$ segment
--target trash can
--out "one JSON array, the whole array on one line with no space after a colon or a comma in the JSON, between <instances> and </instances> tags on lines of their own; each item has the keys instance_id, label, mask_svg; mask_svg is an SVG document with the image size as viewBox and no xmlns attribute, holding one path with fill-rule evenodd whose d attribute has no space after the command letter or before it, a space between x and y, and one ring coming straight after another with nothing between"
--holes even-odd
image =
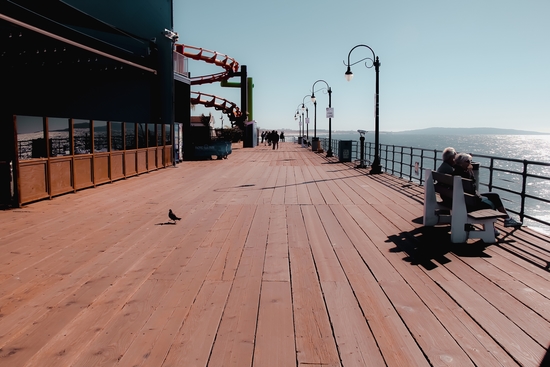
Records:
<instances>
[{"instance_id":1,"label":"trash can","mask_svg":"<svg viewBox=\"0 0 550 367\"><path fill-rule=\"evenodd\" d=\"M319 148L319 138L317 137L312 137L311 145L312 149L313 152L317 152Z\"/></svg>"},{"instance_id":2,"label":"trash can","mask_svg":"<svg viewBox=\"0 0 550 367\"><path fill-rule=\"evenodd\" d=\"M338 144L338 157L340 162L351 162L352 160L351 154L352 148L352 141L350 140L340 140Z\"/></svg>"},{"instance_id":3,"label":"trash can","mask_svg":"<svg viewBox=\"0 0 550 367\"><path fill-rule=\"evenodd\" d=\"M298 139L298 144L300 144L301 146L302 142L302 138L303 140L302 136L299 136Z\"/></svg>"}]
</instances>

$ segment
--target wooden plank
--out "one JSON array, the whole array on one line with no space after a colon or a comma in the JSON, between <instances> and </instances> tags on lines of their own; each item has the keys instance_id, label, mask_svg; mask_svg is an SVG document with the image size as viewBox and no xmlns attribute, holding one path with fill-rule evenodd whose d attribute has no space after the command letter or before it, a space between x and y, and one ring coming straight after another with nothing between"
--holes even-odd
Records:
<instances>
[{"instance_id":1,"label":"wooden plank","mask_svg":"<svg viewBox=\"0 0 550 367\"><path fill-rule=\"evenodd\" d=\"M254 366L262 367L279 366L296 366L294 329L292 309L292 298L291 294L290 281L263 281L262 286L258 319L258 324L254 349Z\"/></svg>"},{"instance_id":2,"label":"wooden plank","mask_svg":"<svg viewBox=\"0 0 550 367\"><path fill-rule=\"evenodd\" d=\"M374 252L367 246L360 246L364 259L369 259L368 263L383 290L421 348L432 364L453 363L460 365L472 365L471 360L458 345L452 336L434 315L421 297L406 284L411 282L414 275L403 261L401 256L395 257L399 254L393 251L394 257L388 250L388 246L382 238L387 239L387 235L383 229L379 230L378 227L386 228L391 233L395 233L395 227L385 225L380 227L380 215L363 207L359 209L353 206L346 207L354 219L354 220L365 224L369 238L380 251ZM392 267L383 266L384 262L380 260L375 260L378 256L382 254L392 263ZM397 265L402 272L408 273L405 278L395 269ZM357 242L354 246L358 246L361 242ZM374 225L374 218L378 220ZM448 320L457 324L455 320ZM373 221L371 226L368 221ZM364 250L369 252L363 254Z\"/></svg>"},{"instance_id":3,"label":"wooden plank","mask_svg":"<svg viewBox=\"0 0 550 367\"><path fill-rule=\"evenodd\" d=\"M209 366L246 366L252 364L253 348L260 295L261 279L264 264L265 250L269 220L269 210L267 206L259 206L255 213L250 232L245 245L233 285L224 312L213 348Z\"/></svg>"},{"instance_id":4,"label":"wooden plank","mask_svg":"<svg viewBox=\"0 0 550 367\"><path fill-rule=\"evenodd\" d=\"M520 281L508 273L500 269L497 265L502 265L503 260L508 266L508 261L504 260L499 255L491 258L472 258L468 260L468 265L493 283L498 285L501 289L505 291L516 300L519 301L530 309L538 314L546 320L550 320L550 309L548 308L550 293L541 294L527 284Z\"/></svg>"},{"instance_id":5,"label":"wooden plank","mask_svg":"<svg viewBox=\"0 0 550 367\"><path fill-rule=\"evenodd\" d=\"M79 288L67 304L78 311L78 306L83 303L93 305L78 314L75 318L76 326L71 322L57 335L70 336L51 340L48 347L40 351L49 356L49 360L37 355L44 365L50 362L52 366L63 365L66 361L74 359L82 354L82 350L75 350L74 345L84 340L88 343L103 335L98 333L108 328L109 319L103 319L100 315L111 312L119 312L130 299L132 293L157 266L153 266L153 270L147 267L141 267L139 262L134 266L138 271L129 272L127 276L118 276L123 273L124 265L134 260L131 256L124 256L125 253L130 253L129 249L119 257L126 261L114 259L116 266L107 267L100 271L100 281L89 281L84 284L89 284L100 292L95 300L78 300L79 292L88 297L93 297L93 293L87 290L90 286ZM133 251L143 263L148 258L155 258L157 262L163 262L169 252L180 252L175 245L167 248L162 246L162 238L155 246L147 251ZM168 243L178 244L174 240L179 236L174 226L172 233L166 233ZM71 315L70 310L61 308L59 312L61 317L67 318ZM151 241L147 238L142 238L141 242L145 247ZM107 330L104 339L112 338L113 332L109 335ZM194 221L187 221L186 225L192 226ZM154 252L155 247L163 251L160 253ZM54 325L56 318L48 317L52 321ZM102 348L98 346L92 355ZM44 324L39 330L46 331ZM155 286L160 291L166 288ZM152 297L157 301L161 297ZM152 236L160 237L152 232ZM163 273L158 267L157 272ZM126 323L126 317L121 322ZM120 279L114 283L113 279ZM122 294L120 289L124 290Z\"/></svg>"},{"instance_id":6,"label":"wooden plank","mask_svg":"<svg viewBox=\"0 0 550 367\"><path fill-rule=\"evenodd\" d=\"M206 233L200 246L188 263L183 268L175 261L173 266L181 269L174 282L169 287L163 298L159 303L159 307L154 310L147 322L137 334L136 339L119 362L119 366L157 365L159 366L163 363L175 340L176 336L181 334L181 328L187 315L204 283L205 275L213 264L221 246L236 221L235 214L242 211L235 207L231 207L224 212L220 221L220 230Z\"/></svg>"},{"instance_id":7,"label":"wooden plank","mask_svg":"<svg viewBox=\"0 0 550 367\"><path fill-rule=\"evenodd\" d=\"M329 186L330 179L324 175L319 174L323 171L317 171L317 167L313 166L307 166L306 168L308 169L318 189L322 196L322 202L313 202L316 204L334 204L338 203L338 201L332 192Z\"/></svg>"},{"instance_id":8,"label":"wooden plank","mask_svg":"<svg viewBox=\"0 0 550 367\"><path fill-rule=\"evenodd\" d=\"M221 281L215 282L207 282L203 285L199 294L190 311L188 316L172 346L162 366L170 367L207 365L211 350L219 324L226 300L231 286L231 282Z\"/></svg>"},{"instance_id":9,"label":"wooden plank","mask_svg":"<svg viewBox=\"0 0 550 367\"><path fill-rule=\"evenodd\" d=\"M10 363L17 365L29 358L41 348L46 343L51 340L47 335L57 335L61 328L71 320L78 316L81 311L93 303L96 297L115 283L116 278L122 273L126 272L128 268L135 260L130 255L124 258L119 256L119 260L115 265L105 269L101 272L101 276L94 277L81 286L76 289L73 294L67 296L59 302L51 305L47 304L43 306L44 310L41 317L31 326L19 330L10 337L8 346L6 345L5 350L21 348L23 352L9 354ZM141 284L139 274L136 278L132 277L130 284ZM150 295L149 292L159 288L151 286L144 291ZM125 279L123 276L121 283ZM152 299L157 299L153 295ZM143 300L138 304L142 304Z\"/></svg>"},{"instance_id":10,"label":"wooden plank","mask_svg":"<svg viewBox=\"0 0 550 367\"><path fill-rule=\"evenodd\" d=\"M312 204L324 204L325 200L319 189L317 184L317 180L311 173L307 166L301 166L301 171L304 178L304 182L308 190L309 197Z\"/></svg>"},{"instance_id":11,"label":"wooden plank","mask_svg":"<svg viewBox=\"0 0 550 367\"><path fill-rule=\"evenodd\" d=\"M405 325L400 319L390 301L352 243L353 240L363 243L365 247L373 247L372 243L358 227L352 224L352 219L342 206L331 206L331 209L336 210L333 215L328 212L328 207L318 209L322 221L326 226L328 235L334 244L335 251L348 279L363 313L375 337L386 364L392 366L400 365L407 366L425 366L429 365L417 344ZM378 255L379 261L384 262L382 256ZM391 266L389 263L384 266ZM340 222L336 222L337 217Z\"/></svg>"},{"instance_id":12,"label":"wooden plank","mask_svg":"<svg viewBox=\"0 0 550 367\"><path fill-rule=\"evenodd\" d=\"M493 263L505 272L509 274L518 281L527 285L532 289L547 297L550 293L550 284L548 281L547 271L544 270L502 249L499 244L488 247L486 250L489 255L503 259L500 263L493 261Z\"/></svg>"},{"instance_id":13,"label":"wooden plank","mask_svg":"<svg viewBox=\"0 0 550 367\"><path fill-rule=\"evenodd\" d=\"M300 167L293 167L294 169L295 180L297 187L297 204L304 205L311 204L311 200L307 186L303 173L302 168Z\"/></svg>"},{"instance_id":14,"label":"wooden plank","mask_svg":"<svg viewBox=\"0 0 550 367\"><path fill-rule=\"evenodd\" d=\"M509 357L508 353L501 348L486 331L481 329L477 323L464 313L457 303L452 299L426 276L417 268L408 266L399 258L387 256L393 267L399 271L422 300L434 313L445 327L456 339L463 349L476 364L481 365L513 365L516 363ZM379 261L370 261L371 267L378 267ZM379 247L381 242L376 241L375 244ZM373 254L369 254L364 258L370 258ZM380 271L374 270L376 275ZM432 286L426 288L427 284ZM428 275L432 272L426 272ZM371 238L374 236L370 233Z\"/></svg>"},{"instance_id":15,"label":"wooden plank","mask_svg":"<svg viewBox=\"0 0 550 367\"><path fill-rule=\"evenodd\" d=\"M285 174L286 180L285 185L285 194L284 196L285 204L298 204L298 192L296 180L294 167L289 166L285 168Z\"/></svg>"},{"instance_id":16,"label":"wooden plank","mask_svg":"<svg viewBox=\"0 0 550 367\"><path fill-rule=\"evenodd\" d=\"M281 281L290 282L290 277L288 251L288 241L286 225L286 212L284 204L271 206L265 261L263 273L263 281Z\"/></svg>"},{"instance_id":17,"label":"wooden plank","mask_svg":"<svg viewBox=\"0 0 550 367\"><path fill-rule=\"evenodd\" d=\"M419 365L538 366L548 344L550 281L545 265L550 245L548 237L534 234L529 228L510 229L497 222L502 242L489 246L473 240L466 245L451 245L444 226L425 231L418 220L422 213L422 187L386 174L371 176L348 165L289 143L274 152L269 148L235 149L228 160L185 162L179 166L8 211L0 211L0 346L1 364L53 366L98 364L123 366L202 365L261 365L336 366L367 365L369 355L379 355L376 365ZM183 218L175 225L166 225L168 207ZM414 261L419 253L426 260L418 265Z\"/></svg>"},{"instance_id":18,"label":"wooden plank","mask_svg":"<svg viewBox=\"0 0 550 367\"><path fill-rule=\"evenodd\" d=\"M276 205L277 204L284 204L285 200L286 182L286 177L287 169L281 166L277 166L277 178L272 198L271 199L271 203Z\"/></svg>"},{"instance_id":19,"label":"wooden plank","mask_svg":"<svg viewBox=\"0 0 550 367\"><path fill-rule=\"evenodd\" d=\"M250 228L251 223L256 211L256 206L246 205L239 213L236 220L219 252L217 257L210 270L207 276L207 280L233 280L237 271L241 256Z\"/></svg>"},{"instance_id":20,"label":"wooden plank","mask_svg":"<svg viewBox=\"0 0 550 367\"><path fill-rule=\"evenodd\" d=\"M433 271L430 274L465 310L472 317L490 334L494 336L499 344L521 365L536 366L545 352L545 348L538 344L513 323L495 307L490 304L476 293L466 284L460 280L453 277L444 276L444 271L438 268Z\"/></svg>"},{"instance_id":21,"label":"wooden plank","mask_svg":"<svg viewBox=\"0 0 550 367\"><path fill-rule=\"evenodd\" d=\"M260 187L261 193L258 199L257 204L264 204L271 203L273 194L276 187L277 177L278 173L278 169L276 167L272 169L271 167L266 171L269 172L268 177L264 184Z\"/></svg>"},{"instance_id":22,"label":"wooden plank","mask_svg":"<svg viewBox=\"0 0 550 367\"><path fill-rule=\"evenodd\" d=\"M331 165L333 166L323 167L326 169L324 170L320 167L316 166L312 166L311 169L316 169L318 173L321 177L325 176L327 178L322 182L330 191L332 195L328 197L324 197L327 204L334 204L339 203L343 205L353 203L347 194L338 184L341 180L335 173L342 166L338 165ZM333 197L336 201L332 201ZM331 199L327 199L330 197Z\"/></svg>"},{"instance_id":23,"label":"wooden plank","mask_svg":"<svg viewBox=\"0 0 550 367\"><path fill-rule=\"evenodd\" d=\"M468 284L468 286L473 292L469 292L468 296L475 292L477 296L494 306L498 313L506 316L508 322L512 322L523 331L522 334L526 334L541 345L545 346L550 339L550 322L546 320L521 302L506 292L500 287L496 286L493 282L476 272L471 270L465 262L457 261L452 261L445 265L447 269L455 274L457 278ZM479 323L481 324L490 323L499 323L502 327L506 327L499 316L492 319L488 317ZM514 337L518 343L522 338L517 333ZM527 344L528 337L525 341Z\"/></svg>"},{"instance_id":24,"label":"wooden plank","mask_svg":"<svg viewBox=\"0 0 550 367\"><path fill-rule=\"evenodd\" d=\"M308 242L300 208L296 206L289 206L287 210L287 216L291 273L292 293L296 340L297 360L299 365L320 364L330 366L340 366L340 360L332 332L328 314L326 309L315 269L315 266Z\"/></svg>"}]
</instances>

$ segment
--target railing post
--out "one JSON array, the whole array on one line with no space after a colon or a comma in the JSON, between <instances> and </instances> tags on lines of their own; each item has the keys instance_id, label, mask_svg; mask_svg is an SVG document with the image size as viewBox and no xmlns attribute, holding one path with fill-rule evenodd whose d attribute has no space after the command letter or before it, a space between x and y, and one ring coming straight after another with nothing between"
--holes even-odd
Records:
<instances>
[{"instance_id":1,"label":"railing post","mask_svg":"<svg viewBox=\"0 0 550 367\"><path fill-rule=\"evenodd\" d=\"M410 154L409 169L409 182L412 182L412 167L413 153L413 149L411 146L410 150Z\"/></svg>"},{"instance_id":2,"label":"railing post","mask_svg":"<svg viewBox=\"0 0 550 367\"><path fill-rule=\"evenodd\" d=\"M395 158L395 145L392 145L392 161L391 159L392 164L392 168L391 170L393 176L394 174Z\"/></svg>"},{"instance_id":3,"label":"railing post","mask_svg":"<svg viewBox=\"0 0 550 367\"><path fill-rule=\"evenodd\" d=\"M528 165L527 160L523 160L522 184L521 193L521 203L519 217L520 215L520 221L523 222L525 213L524 214L525 203L526 193L527 177L527 173Z\"/></svg>"},{"instance_id":4,"label":"railing post","mask_svg":"<svg viewBox=\"0 0 550 367\"><path fill-rule=\"evenodd\" d=\"M434 172L437 168L437 151L438 150L434 149L433 166L433 167Z\"/></svg>"},{"instance_id":5,"label":"railing post","mask_svg":"<svg viewBox=\"0 0 550 367\"><path fill-rule=\"evenodd\" d=\"M492 191L493 179L494 158L490 158L489 174L489 178L488 187L490 193ZM478 185L479 187L479 182Z\"/></svg>"},{"instance_id":6,"label":"railing post","mask_svg":"<svg viewBox=\"0 0 550 367\"><path fill-rule=\"evenodd\" d=\"M401 147L401 163L399 165L399 178L403 178L403 147Z\"/></svg>"},{"instance_id":7,"label":"railing post","mask_svg":"<svg viewBox=\"0 0 550 367\"><path fill-rule=\"evenodd\" d=\"M420 158L420 165L419 169L420 171L420 175L419 182L420 180L420 185L422 185L423 169L422 169L424 165L423 163L424 157L423 152L424 154L424 150L422 148Z\"/></svg>"}]
</instances>

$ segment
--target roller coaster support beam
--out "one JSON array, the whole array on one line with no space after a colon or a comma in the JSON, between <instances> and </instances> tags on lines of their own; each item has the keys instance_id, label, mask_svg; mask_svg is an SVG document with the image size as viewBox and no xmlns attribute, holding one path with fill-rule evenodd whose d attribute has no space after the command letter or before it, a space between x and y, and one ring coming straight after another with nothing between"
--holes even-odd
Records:
<instances>
[{"instance_id":1,"label":"roller coaster support beam","mask_svg":"<svg viewBox=\"0 0 550 367\"><path fill-rule=\"evenodd\" d=\"M230 72L229 77L240 77L241 80L240 83L232 83L225 81L221 81L221 86L224 87L241 88L241 107L242 115L240 119L240 127L244 129L245 122L253 120L252 105L252 90L253 86L252 79L247 77L247 65L241 65L240 72Z\"/></svg>"}]
</instances>

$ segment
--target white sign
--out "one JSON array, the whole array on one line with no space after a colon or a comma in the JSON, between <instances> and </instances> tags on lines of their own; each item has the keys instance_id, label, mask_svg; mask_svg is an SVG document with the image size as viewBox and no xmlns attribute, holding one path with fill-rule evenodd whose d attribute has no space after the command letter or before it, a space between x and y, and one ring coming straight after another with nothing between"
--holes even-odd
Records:
<instances>
[{"instance_id":1,"label":"white sign","mask_svg":"<svg viewBox=\"0 0 550 367\"><path fill-rule=\"evenodd\" d=\"M334 108L326 108L326 117L329 118L334 118Z\"/></svg>"},{"instance_id":2,"label":"white sign","mask_svg":"<svg viewBox=\"0 0 550 367\"><path fill-rule=\"evenodd\" d=\"M310 122L309 118L306 118L305 120L306 124L309 124L309 120Z\"/></svg>"}]
</instances>

